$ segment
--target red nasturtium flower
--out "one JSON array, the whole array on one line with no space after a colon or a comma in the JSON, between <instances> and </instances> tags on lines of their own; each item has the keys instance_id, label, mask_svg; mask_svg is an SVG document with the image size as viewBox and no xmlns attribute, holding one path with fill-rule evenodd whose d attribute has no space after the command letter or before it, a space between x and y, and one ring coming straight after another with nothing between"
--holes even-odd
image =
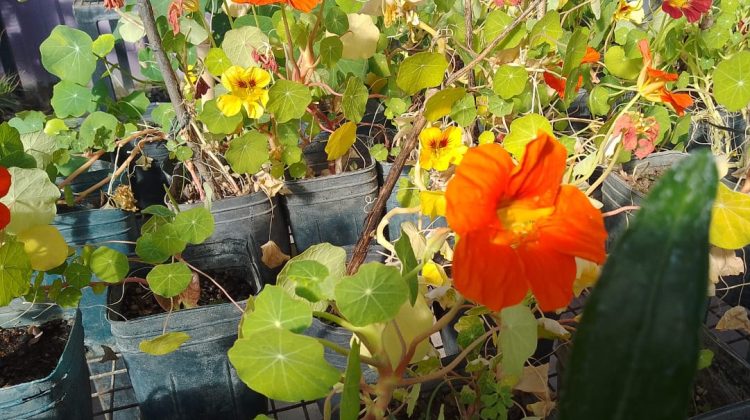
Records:
<instances>
[{"instance_id":1,"label":"red nasturtium flower","mask_svg":"<svg viewBox=\"0 0 750 420\"><path fill-rule=\"evenodd\" d=\"M664 0L662 7L663 11L675 19L678 19L684 15L690 23L698 21L702 15L710 10L712 4L712 0Z\"/></svg>"},{"instance_id":2,"label":"red nasturtium flower","mask_svg":"<svg viewBox=\"0 0 750 420\"><path fill-rule=\"evenodd\" d=\"M686 108L692 105L693 101L689 94L677 93L669 92L665 87L667 82L675 81L679 78L677 74L664 72L653 67L653 59L647 39L642 39L638 44L640 50L643 57L643 67L637 80L637 84L638 90L642 97L653 102L660 102L671 105L679 116L683 115Z\"/></svg>"},{"instance_id":3,"label":"red nasturtium flower","mask_svg":"<svg viewBox=\"0 0 750 420\"><path fill-rule=\"evenodd\" d=\"M104 7L109 10L112 9L118 9L124 6L124 0L104 0Z\"/></svg>"},{"instance_id":4,"label":"red nasturtium flower","mask_svg":"<svg viewBox=\"0 0 750 420\"><path fill-rule=\"evenodd\" d=\"M599 263L604 262L606 233L601 213L592 206L586 196L574 186L560 185L566 164L566 151L564 146L544 131L540 131L535 139L528 144L521 164L515 165L509 153L498 144L487 144L468 150L446 190L448 224L460 237L455 250L453 264L454 286L465 296L495 311L520 303L531 289L542 310L548 311L567 306L573 294L572 286L576 276L576 257Z\"/></svg>"},{"instance_id":5,"label":"red nasturtium flower","mask_svg":"<svg viewBox=\"0 0 750 420\"><path fill-rule=\"evenodd\" d=\"M256 6L273 4L278 3L284 3L300 11L308 13L312 11L322 0L233 0L234 3L247 4L256 5Z\"/></svg>"},{"instance_id":6,"label":"red nasturtium flower","mask_svg":"<svg viewBox=\"0 0 750 420\"><path fill-rule=\"evenodd\" d=\"M559 77L552 73L546 71L542 74L546 84L557 92L560 98L564 98L567 80L565 77ZM600 60L600 55L597 51L588 46L586 52L580 64L588 64L595 63ZM574 90L577 92L583 84L583 77L579 75L577 84Z\"/></svg>"},{"instance_id":7,"label":"red nasturtium flower","mask_svg":"<svg viewBox=\"0 0 750 420\"><path fill-rule=\"evenodd\" d=\"M616 120L613 130L613 136L620 136L624 150L633 152L639 160L646 157L655 150L655 141L658 136L660 128L658 123L654 117L644 117L643 115L632 113L626 113Z\"/></svg>"},{"instance_id":8,"label":"red nasturtium flower","mask_svg":"<svg viewBox=\"0 0 750 420\"><path fill-rule=\"evenodd\" d=\"M4 167L0 166L0 198L4 197L9 191L11 183L11 176L8 170ZM10 221L10 211L6 205L0 202L0 229L4 229L8 225Z\"/></svg>"}]
</instances>

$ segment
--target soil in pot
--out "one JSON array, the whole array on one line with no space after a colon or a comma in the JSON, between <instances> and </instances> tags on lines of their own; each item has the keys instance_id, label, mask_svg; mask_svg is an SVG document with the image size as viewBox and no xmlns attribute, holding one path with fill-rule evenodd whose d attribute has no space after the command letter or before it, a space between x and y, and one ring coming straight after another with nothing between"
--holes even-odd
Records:
<instances>
[{"instance_id":1,"label":"soil in pot","mask_svg":"<svg viewBox=\"0 0 750 420\"><path fill-rule=\"evenodd\" d=\"M68 322L62 319L55 319L37 326L32 326L0 329L0 388L28 382L47 377L55 369L67 343L71 328Z\"/></svg>"},{"instance_id":2,"label":"soil in pot","mask_svg":"<svg viewBox=\"0 0 750 420\"><path fill-rule=\"evenodd\" d=\"M149 289L138 283L126 283L120 313L125 319L132 319L166 312L158 303ZM235 301L246 300L253 292L252 286L231 270L226 271L215 271L207 272L216 282L220 284ZM200 297L198 301L198 306L203 306L229 302L223 292L212 281L200 275Z\"/></svg>"},{"instance_id":3,"label":"soil in pot","mask_svg":"<svg viewBox=\"0 0 750 420\"><path fill-rule=\"evenodd\" d=\"M631 188L645 195L649 192L651 188L670 168L666 167L648 167L643 170L637 172L633 175L629 175L623 171L620 175L622 176Z\"/></svg>"}]
</instances>

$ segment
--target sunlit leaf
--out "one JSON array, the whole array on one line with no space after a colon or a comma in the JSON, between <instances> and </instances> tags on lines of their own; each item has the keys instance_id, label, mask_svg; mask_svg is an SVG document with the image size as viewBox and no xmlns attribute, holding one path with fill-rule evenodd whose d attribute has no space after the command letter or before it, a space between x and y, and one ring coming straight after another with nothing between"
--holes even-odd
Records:
<instances>
[{"instance_id":1,"label":"sunlit leaf","mask_svg":"<svg viewBox=\"0 0 750 420\"><path fill-rule=\"evenodd\" d=\"M176 351L184 343L190 339L189 335L183 332L170 332L156 337L152 339L144 340L139 343L139 349L143 352L155 356L165 355Z\"/></svg>"}]
</instances>

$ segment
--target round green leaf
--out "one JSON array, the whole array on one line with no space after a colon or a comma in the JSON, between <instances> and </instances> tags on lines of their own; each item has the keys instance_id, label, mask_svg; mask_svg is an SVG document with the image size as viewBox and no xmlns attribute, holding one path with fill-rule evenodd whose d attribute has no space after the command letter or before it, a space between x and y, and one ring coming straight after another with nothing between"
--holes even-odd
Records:
<instances>
[{"instance_id":1,"label":"round green leaf","mask_svg":"<svg viewBox=\"0 0 750 420\"><path fill-rule=\"evenodd\" d=\"M252 58L252 51L257 50L269 43L269 39L259 28L251 26L245 26L237 29L233 29L226 32L221 46L224 51L233 64L243 67L257 66L258 63Z\"/></svg>"},{"instance_id":2,"label":"round green leaf","mask_svg":"<svg viewBox=\"0 0 750 420\"><path fill-rule=\"evenodd\" d=\"M193 273L187 265L183 262L176 262L178 263L164 264L155 266L149 273L146 278L151 289L156 294L166 298L170 298L178 295L186 289L192 280Z\"/></svg>"},{"instance_id":3,"label":"round green leaf","mask_svg":"<svg viewBox=\"0 0 750 420\"><path fill-rule=\"evenodd\" d=\"M160 225L155 228L153 232L146 232L141 235L136 242L135 252L145 262L153 264L158 264L163 262L168 258L173 255L160 240L162 239L156 236L156 231L164 225ZM144 225L144 229L151 227L151 223L155 220L161 219L157 217L153 217Z\"/></svg>"},{"instance_id":4,"label":"round green leaf","mask_svg":"<svg viewBox=\"0 0 750 420\"><path fill-rule=\"evenodd\" d=\"M642 59L640 58L627 59L625 50L619 46L612 46L604 53L604 64L611 74L624 79L633 80L637 78L642 66Z\"/></svg>"},{"instance_id":5,"label":"round green leaf","mask_svg":"<svg viewBox=\"0 0 750 420\"><path fill-rule=\"evenodd\" d=\"M347 81L346 87L342 99L342 105L344 116L349 120L355 123L359 123L362 119L364 115L369 93L368 89L358 77L350 77Z\"/></svg>"},{"instance_id":6,"label":"round green leaf","mask_svg":"<svg viewBox=\"0 0 750 420\"><path fill-rule=\"evenodd\" d=\"M208 53L205 59L205 64L208 71L214 76L218 77L232 65L232 62L223 50L219 48L211 48Z\"/></svg>"},{"instance_id":7,"label":"round green leaf","mask_svg":"<svg viewBox=\"0 0 750 420\"><path fill-rule=\"evenodd\" d=\"M394 318L402 305L407 299L409 295L409 291L397 268L373 262L361 266L355 275L346 277L336 286L335 293L337 305L342 314L355 326L363 326L379 322L386 322Z\"/></svg>"},{"instance_id":8,"label":"round green leaf","mask_svg":"<svg viewBox=\"0 0 750 420\"><path fill-rule=\"evenodd\" d=\"M45 123L46 117L41 111L23 111L18 113L12 118L8 122L9 125L17 130L21 134L33 133L44 129L43 128Z\"/></svg>"},{"instance_id":9,"label":"round green leaf","mask_svg":"<svg viewBox=\"0 0 750 420\"><path fill-rule=\"evenodd\" d=\"M312 302L317 302L326 299L321 290L321 286L328 276L328 269L322 264L316 261L307 260L301 261L293 261L287 273L289 279L296 283L295 294Z\"/></svg>"},{"instance_id":10,"label":"round green leaf","mask_svg":"<svg viewBox=\"0 0 750 420\"><path fill-rule=\"evenodd\" d=\"M6 241L0 248L0 275L0 307L7 305L14 299L23 295L27 292L30 282L30 277L32 273L31 265L28 257L24 250L24 244L14 241Z\"/></svg>"},{"instance_id":11,"label":"round green leaf","mask_svg":"<svg viewBox=\"0 0 750 420\"><path fill-rule=\"evenodd\" d=\"M177 227L174 223L165 223L155 229L152 237L154 246L158 249L159 255L165 255L170 256L183 252L186 246L185 233ZM163 257L160 261L164 261ZM143 238L142 236L139 241ZM136 244L138 247L138 242Z\"/></svg>"},{"instance_id":12,"label":"round green leaf","mask_svg":"<svg viewBox=\"0 0 750 420\"><path fill-rule=\"evenodd\" d=\"M283 329L271 329L263 332L262 337L250 336L237 340L228 353L230 361L235 368L239 377L252 389L272 399L293 402L304 400L314 400L326 396L339 380L341 372L329 365L324 356L324 347L314 338L296 334Z\"/></svg>"},{"instance_id":13,"label":"round green leaf","mask_svg":"<svg viewBox=\"0 0 750 420\"><path fill-rule=\"evenodd\" d=\"M741 51L730 58L718 64L714 72L714 96L718 102L732 112L741 110L750 103L750 52L746 51Z\"/></svg>"},{"instance_id":14,"label":"round green leaf","mask_svg":"<svg viewBox=\"0 0 750 420\"><path fill-rule=\"evenodd\" d=\"M210 237L214 231L214 218L210 211L204 207L196 207L188 210L184 210L177 214L172 224L175 230L180 233L182 239L191 244L197 244L201 243Z\"/></svg>"},{"instance_id":15,"label":"round green leaf","mask_svg":"<svg viewBox=\"0 0 750 420\"><path fill-rule=\"evenodd\" d=\"M96 59L92 49L93 41L84 31L61 25L54 28L47 39L40 45L41 59L43 65L48 71L61 79L84 85L89 82L96 66Z\"/></svg>"},{"instance_id":16,"label":"round green leaf","mask_svg":"<svg viewBox=\"0 0 750 420\"><path fill-rule=\"evenodd\" d=\"M115 43L115 37L111 34L101 34L97 39L93 41L92 45L92 49L93 53L100 57L104 57L110 53L114 47Z\"/></svg>"},{"instance_id":17,"label":"round green leaf","mask_svg":"<svg viewBox=\"0 0 750 420\"><path fill-rule=\"evenodd\" d=\"M45 134L44 131L39 131L32 133L25 133L20 136L22 142L24 146L24 151L35 159L38 168L44 169L53 161L53 155L58 148L57 144L54 138Z\"/></svg>"},{"instance_id":18,"label":"round green leaf","mask_svg":"<svg viewBox=\"0 0 750 420\"><path fill-rule=\"evenodd\" d=\"M537 321L529 308L525 304L504 308L501 312L500 346L503 356L503 374L512 375L520 379L523 372L523 368L527 359L534 354L537 346Z\"/></svg>"},{"instance_id":19,"label":"round green leaf","mask_svg":"<svg viewBox=\"0 0 750 420\"><path fill-rule=\"evenodd\" d=\"M216 104L216 99L212 99L205 103L198 117L199 120L205 124L211 134L229 134L235 132L243 119L241 112L233 116L229 117L225 116L218 108Z\"/></svg>"},{"instance_id":20,"label":"round green leaf","mask_svg":"<svg viewBox=\"0 0 750 420\"><path fill-rule=\"evenodd\" d=\"M126 255L113 249L109 248L105 246L101 246L92 253L89 260L89 266L92 272L100 279L109 283L117 283L127 276L129 269L129 263Z\"/></svg>"},{"instance_id":21,"label":"round green leaf","mask_svg":"<svg viewBox=\"0 0 750 420\"><path fill-rule=\"evenodd\" d=\"M51 104L57 117L61 118L65 118L70 116L75 117L80 117L85 113L91 111L94 106L93 97L92 93L90 89L69 81L62 80L53 87L53 95L51 99Z\"/></svg>"},{"instance_id":22,"label":"round green leaf","mask_svg":"<svg viewBox=\"0 0 750 420\"><path fill-rule=\"evenodd\" d=\"M451 112L451 117L460 127L468 127L476 118L477 114L477 110L474 97L472 94L468 93L460 100L453 104Z\"/></svg>"},{"instance_id":23,"label":"round green leaf","mask_svg":"<svg viewBox=\"0 0 750 420\"><path fill-rule=\"evenodd\" d=\"M269 100L267 106L267 110L273 114L278 123L283 123L293 119L298 119L305 115L307 107L312 100L312 97L309 88L302 84L287 80L278 80L269 90Z\"/></svg>"},{"instance_id":24,"label":"round green leaf","mask_svg":"<svg viewBox=\"0 0 750 420\"><path fill-rule=\"evenodd\" d=\"M138 42L142 38L145 36L145 28L139 15L132 12L124 12L120 15L123 17L118 20L117 33L119 33L123 40L132 43Z\"/></svg>"},{"instance_id":25,"label":"round green leaf","mask_svg":"<svg viewBox=\"0 0 750 420\"><path fill-rule=\"evenodd\" d=\"M343 44L338 36L331 36L323 39L320 43L320 52L319 56L322 64L331 67L341 59L343 51Z\"/></svg>"},{"instance_id":26,"label":"round green leaf","mask_svg":"<svg viewBox=\"0 0 750 420\"><path fill-rule=\"evenodd\" d=\"M450 114L453 104L460 99L464 97L466 90L463 88L447 88L433 94L427 101L424 112L425 118L430 121L435 121ZM406 111L405 107L399 114Z\"/></svg>"},{"instance_id":27,"label":"round green leaf","mask_svg":"<svg viewBox=\"0 0 750 420\"><path fill-rule=\"evenodd\" d=\"M488 14L484 25L483 38L485 44L488 44L504 31L514 20L511 16L501 10L494 10ZM501 50L513 48L519 45L523 40L526 34L526 29L525 25L519 25L506 36L504 40L499 43L497 48Z\"/></svg>"},{"instance_id":28,"label":"round green leaf","mask_svg":"<svg viewBox=\"0 0 750 420\"><path fill-rule=\"evenodd\" d=\"M557 11L548 11L533 27L529 34L530 44L533 48L545 43L551 47L555 49L557 41L563 36L563 30L560 21L560 17Z\"/></svg>"},{"instance_id":29,"label":"round green leaf","mask_svg":"<svg viewBox=\"0 0 750 420\"><path fill-rule=\"evenodd\" d=\"M63 273L66 282L73 287L82 288L86 286L90 283L92 276L92 271L85 265L74 262L71 262L65 269Z\"/></svg>"},{"instance_id":30,"label":"round green leaf","mask_svg":"<svg viewBox=\"0 0 750 420\"><path fill-rule=\"evenodd\" d=\"M151 120L158 125L163 129L168 132L170 131L172 126L172 121L176 118L176 113L173 106L167 103L164 103L157 106L152 110L151 115Z\"/></svg>"},{"instance_id":31,"label":"round green leaf","mask_svg":"<svg viewBox=\"0 0 750 420\"><path fill-rule=\"evenodd\" d=\"M11 184L8 193L0 199L0 203L4 204L11 210L11 220L5 231L9 233L16 234L21 232L32 226L43 224L49 224L53 220L56 213L56 202L60 197L60 191L50 180L48 175L43 169L28 169L12 167L8 169L11 175Z\"/></svg>"},{"instance_id":32,"label":"round green leaf","mask_svg":"<svg viewBox=\"0 0 750 420\"><path fill-rule=\"evenodd\" d=\"M608 114L611 107L609 103L610 92L607 88L600 86L595 86L591 91L588 98L588 105L590 110L593 115L598 116L604 116Z\"/></svg>"},{"instance_id":33,"label":"round green leaf","mask_svg":"<svg viewBox=\"0 0 750 420\"><path fill-rule=\"evenodd\" d=\"M347 15L337 7L330 7L324 15L324 22L326 30L337 35L342 35L349 30L349 21Z\"/></svg>"},{"instance_id":34,"label":"round green leaf","mask_svg":"<svg viewBox=\"0 0 750 420\"><path fill-rule=\"evenodd\" d=\"M175 351L185 342L190 339L189 335L183 332L170 332L148 340L144 340L139 343L139 349L143 352L151 355L158 356L165 355Z\"/></svg>"},{"instance_id":35,"label":"round green leaf","mask_svg":"<svg viewBox=\"0 0 750 420\"><path fill-rule=\"evenodd\" d=\"M521 93L525 90L528 80L528 73L524 67L518 66L506 65L501 66L495 74L493 78L493 90L504 99L509 99Z\"/></svg>"},{"instance_id":36,"label":"round green leaf","mask_svg":"<svg viewBox=\"0 0 750 420\"><path fill-rule=\"evenodd\" d=\"M241 326L242 337L247 337L257 334L263 334L269 330L283 329L295 332L302 332L312 324L312 310L309 305L304 302L293 298L281 286L267 285L254 300L254 309L245 313Z\"/></svg>"},{"instance_id":37,"label":"round green leaf","mask_svg":"<svg viewBox=\"0 0 750 420\"><path fill-rule=\"evenodd\" d=\"M319 287L323 298L327 300L333 300L335 287L345 274L346 253L343 248L334 246L328 243L314 245L290 260L282 269L277 278L277 284L281 286L286 290L293 293L297 287L297 283L290 273L296 262L305 261L313 261L318 263L324 265L327 270L328 274L320 283Z\"/></svg>"},{"instance_id":38,"label":"round green leaf","mask_svg":"<svg viewBox=\"0 0 750 420\"><path fill-rule=\"evenodd\" d=\"M525 151L525 148L528 143L537 137L539 131L542 130L552 134L552 127L549 121L544 117L538 114L529 114L514 120L511 124L509 133L503 142L504 148L516 158L520 161Z\"/></svg>"},{"instance_id":39,"label":"round green leaf","mask_svg":"<svg viewBox=\"0 0 750 420\"><path fill-rule=\"evenodd\" d=\"M327 159L331 161L343 156L347 153L356 140L356 124L350 121L337 128L330 136L325 147L325 151L327 154Z\"/></svg>"},{"instance_id":40,"label":"round green leaf","mask_svg":"<svg viewBox=\"0 0 750 420\"><path fill-rule=\"evenodd\" d=\"M101 111L95 111L88 116L82 124L79 133L79 138L81 141L81 146L86 149L91 148L100 149L110 151L114 150L114 144L117 128L119 122L115 116Z\"/></svg>"},{"instance_id":41,"label":"round green leaf","mask_svg":"<svg viewBox=\"0 0 750 420\"><path fill-rule=\"evenodd\" d=\"M440 85L443 79L444 74L448 67L448 63L442 53L421 52L413 55L404 60L399 68L396 81L397 85L408 95L412 95L423 89Z\"/></svg>"},{"instance_id":42,"label":"round green leaf","mask_svg":"<svg viewBox=\"0 0 750 420\"><path fill-rule=\"evenodd\" d=\"M251 131L231 141L229 148L225 154L226 159L229 163L233 171L237 173L252 174L257 173L265 162L269 160L269 145L267 136L257 131Z\"/></svg>"}]
</instances>

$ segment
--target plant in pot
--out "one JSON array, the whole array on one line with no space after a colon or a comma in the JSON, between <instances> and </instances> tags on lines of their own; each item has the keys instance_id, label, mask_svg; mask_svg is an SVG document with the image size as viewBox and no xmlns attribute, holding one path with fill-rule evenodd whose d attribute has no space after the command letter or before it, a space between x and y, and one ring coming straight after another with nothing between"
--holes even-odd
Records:
<instances>
[{"instance_id":1,"label":"plant in pot","mask_svg":"<svg viewBox=\"0 0 750 420\"><path fill-rule=\"evenodd\" d=\"M128 261L125 255L105 246L88 245L72 249L56 226L52 225L60 192L43 169L14 166L19 163L34 162L37 158L24 152L20 140L6 137L7 152L16 152L3 155L3 163L10 166L0 168L0 224L2 231L0 281L0 339L3 343L0 358L2 388L0 396L3 418L48 418L52 417L91 418L90 385L84 342L84 330L81 312L77 308L88 286L101 288L122 280L127 273Z\"/></svg>"}]
</instances>

